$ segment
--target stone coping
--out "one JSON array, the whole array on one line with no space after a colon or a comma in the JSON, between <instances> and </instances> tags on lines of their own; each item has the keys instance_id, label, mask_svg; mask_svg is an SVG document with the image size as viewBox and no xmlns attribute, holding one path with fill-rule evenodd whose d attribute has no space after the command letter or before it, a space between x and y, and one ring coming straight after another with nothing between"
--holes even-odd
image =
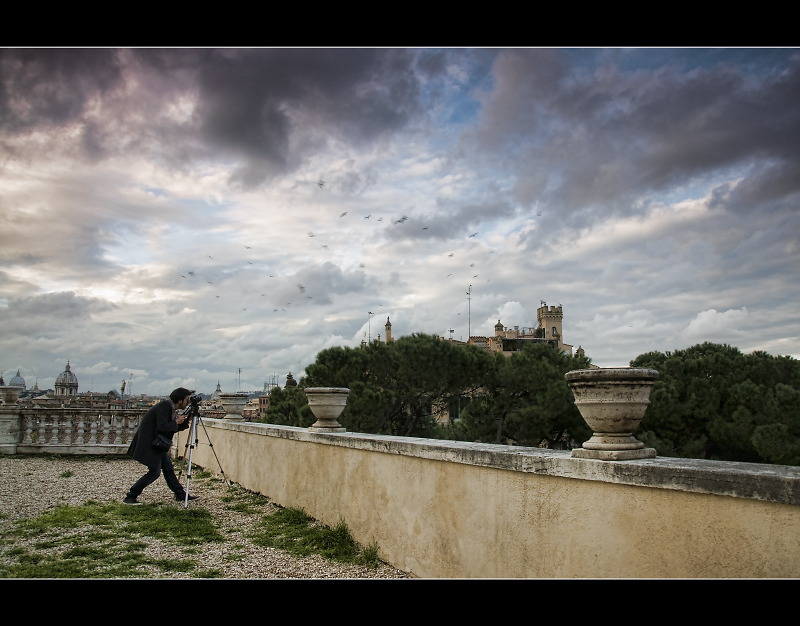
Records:
<instances>
[{"instance_id":1,"label":"stone coping","mask_svg":"<svg viewBox=\"0 0 800 626\"><path fill-rule=\"evenodd\" d=\"M800 506L800 467L777 465L663 457L636 460L618 461L572 458L571 452L538 448L356 433L314 433L305 428L246 422L234 423L212 418L202 418L211 427L272 437L457 463L576 479L753 499Z\"/></svg>"}]
</instances>

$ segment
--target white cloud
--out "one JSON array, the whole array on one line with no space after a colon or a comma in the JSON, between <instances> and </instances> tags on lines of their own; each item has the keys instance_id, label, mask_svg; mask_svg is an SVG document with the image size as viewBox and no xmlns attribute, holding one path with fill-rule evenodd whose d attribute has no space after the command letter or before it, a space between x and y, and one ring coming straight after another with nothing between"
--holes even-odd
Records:
<instances>
[{"instance_id":1,"label":"white cloud","mask_svg":"<svg viewBox=\"0 0 800 626\"><path fill-rule=\"evenodd\" d=\"M744 326L749 315L746 306L739 309L731 309L720 313L714 309L702 311L691 321L681 334L686 340L693 342L701 342L705 341L729 343L743 336L745 332Z\"/></svg>"}]
</instances>

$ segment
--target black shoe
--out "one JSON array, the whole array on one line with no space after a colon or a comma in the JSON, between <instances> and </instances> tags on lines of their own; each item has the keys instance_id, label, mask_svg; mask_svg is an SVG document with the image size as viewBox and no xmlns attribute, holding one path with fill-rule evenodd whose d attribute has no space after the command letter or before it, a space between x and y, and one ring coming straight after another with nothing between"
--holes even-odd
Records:
<instances>
[{"instance_id":1,"label":"black shoe","mask_svg":"<svg viewBox=\"0 0 800 626\"><path fill-rule=\"evenodd\" d=\"M139 502L138 502L136 498L128 496L123 501L124 504L133 505L139 505L143 503Z\"/></svg>"},{"instance_id":2,"label":"black shoe","mask_svg":"<svg viewBox=\"0 0 800 626\"><path fill-rule=\"evenodd\" d=\"M185 494L181 496L176 496L176 501L178 501L193 500L198 499L198 496L189 495L188 498Z\"/></svg>"}]
</instances>

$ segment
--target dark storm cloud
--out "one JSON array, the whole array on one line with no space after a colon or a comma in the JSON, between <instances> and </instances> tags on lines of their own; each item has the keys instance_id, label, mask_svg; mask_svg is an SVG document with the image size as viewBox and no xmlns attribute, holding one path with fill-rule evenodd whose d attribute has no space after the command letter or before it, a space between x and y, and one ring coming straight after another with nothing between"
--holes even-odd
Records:
<instances>
[{"instance_id":1,"label":"dark storm cloud","mask_svg":"<svg viewBox=\"0 0 800 626\"><path fill-rule=\"evenodd\" d=\"M576 73L566 52L555 50L511 50L498 55L494 68L497 88L483 97L483 123L473 138L486 150L517 175L516 195L521 202L548 201L568 213L584 208L602 206L615 211L624 210L640 193L671 190L701 176L710 176L723 168L756 166L754 173L764 177L763 166L793 169L800 156L800 107L800 56L783 55L784 65L773 72L757 77L746 75L732 65L721 63L683 73L668 66L625 72L611 63Z\"/></svg>"},{"instance_id":2,"label":"dark storm cloud","mask_svg":"<svg viewBox=\"0 0 800 626\"><path fill-rule=\"evenodd\" d=\"M118 149L156 150L168 159L218 156L221 151L240 162L234 178L248 186L299 164L309 151L320 147L332 137L355 143L370 141L402 128L418 113L419 84L414 69L414 52L398 50L336 49L177 50L18 50L4 51L0 57L0 129L11 133L74 122L82 124L80 144L85 155L93 160ZM178 121L170 118L169 109L182 97L197 98L190 120ZM96 100L109 109L89 115L89 103Z\"/></svg>"},{"instance_id":3,"label":"dark storm cloud","mask_svg":"<svg viewBox=\"0 0 800 626\"><path fill-rule=\"evenodd\" d=\"M122 75L116 52L112 50L0 49L0 128L6 131L17 132L44 125L62 125L80 118L88 100L96 95L100 95L117 86Z\"/></svg>"},{"instance_id":4,"label":"dark storm cloud","mask_svg":"<svg viewBox=\"0 0 800 626\"><path fill-rule=\"evenodd\" d=\"M201 134L209 145L229 149L246 157L251 163L241 174L245 183L257 182L268 174L263 167L281 172L295 164L290 161L301 156L291 152L290 143L294 134L309 130L331 134L355 143L372 140L386 132L401 128L415 111L419 88L411 66L413 55L402 51L350 50L239 50L229 53L206 52L198 73L201 98L199 113ZM311 127L306 129L296 128L296 118Z\"/></svg>"},{"instance_id":5,"label":"dark storm cloud","mask_svg":"<svg viewBox=\"0 0 800 626\"><path fill-rule=\"evenodd\" d=\"M11 298L7 307L0 307L0 324L6 336L25 334L30 338L51 336L62 329L85 323L92 314L100 313L114 309L115 305L102 299L78 296L71 292L56 292L19 298Z\"/></svg>"}]
</instances>

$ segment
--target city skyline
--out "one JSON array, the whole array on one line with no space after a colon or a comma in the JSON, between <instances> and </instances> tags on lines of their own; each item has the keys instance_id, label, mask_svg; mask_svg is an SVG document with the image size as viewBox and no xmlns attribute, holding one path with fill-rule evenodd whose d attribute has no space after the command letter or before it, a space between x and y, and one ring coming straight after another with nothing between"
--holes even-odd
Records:
<instances>
[{"instance_id":1,"label":"city skyline","mask_svg":"<svg viewBox=\"0 0 800 626\"><path fill-rule=\"evenodd\" d=\"M540 301L564 306L563 339L602 367L623 366L643 352L682 349L705 340L800 358L798 307L800 148L800 53L791 49L311 49L2 49L0 62L0 372L16 372L48 389L69 360L83 390L115 390L133 374L135 393L162 394L182 385L206 393L227 385L259 390L272 374L300 376L321 348L358 345L369 334L375 339L390 316L395 339L418 331L456 339L493 334L494 323L534 327Z\"/></svg>"}]
</instances>

